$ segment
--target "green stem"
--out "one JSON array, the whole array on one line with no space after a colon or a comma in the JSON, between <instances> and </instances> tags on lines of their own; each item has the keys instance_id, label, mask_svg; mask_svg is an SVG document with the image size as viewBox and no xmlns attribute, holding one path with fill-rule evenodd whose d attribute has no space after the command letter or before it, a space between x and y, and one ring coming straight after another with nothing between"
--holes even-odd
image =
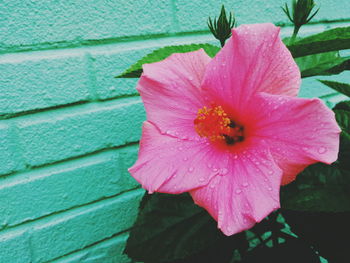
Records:
<instances>
[{"instance_id":1,"label":"green stem","mask_svg":"<svg viewBox=\"0 0 350 263\"><path fill-rule=\"evenodd\" d=\"M224 39L220 39L221 48L222 47L224 47L225 43L226 40Z\"/></svg>"},{"instance_id":2,"label":"green stem","mask_svg":"<svg viewBox=\"0 0 350 263\"><path fill-rule=\"evenodd\" d=\"M300 26L295 26L294 29L293 34L289 41L289 45L293 44L294 43L298 33L300 29Z\"/></svg>"}]
</instances>

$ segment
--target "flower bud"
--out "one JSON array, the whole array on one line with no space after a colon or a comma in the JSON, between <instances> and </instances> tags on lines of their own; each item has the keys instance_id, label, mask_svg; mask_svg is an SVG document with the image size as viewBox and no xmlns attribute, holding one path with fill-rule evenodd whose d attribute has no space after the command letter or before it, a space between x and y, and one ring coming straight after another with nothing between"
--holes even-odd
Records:
<instances>
[{"instance_id":1,"label":"flower bud","mask_svg":"<svg viewBox=\"0 0 350 263\"><path fill-rule=\"evenodd\" d=\"M227 17L224 5L222 5L220 16L219 15L218 19L214 18L213 21L209 16L208 22L208 26L214 37L220 41L222 47L224 46L225 42L231 35L231 31L235 24L236 23L234 15L231 11L229 14L229 17Z\"/></svg>"}]
</instances>

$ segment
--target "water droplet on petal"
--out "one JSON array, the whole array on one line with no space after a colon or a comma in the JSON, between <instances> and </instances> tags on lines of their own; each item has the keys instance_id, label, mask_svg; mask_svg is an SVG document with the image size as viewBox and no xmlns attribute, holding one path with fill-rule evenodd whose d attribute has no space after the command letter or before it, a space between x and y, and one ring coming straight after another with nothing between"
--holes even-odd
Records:
<instances>
[{"instance_id":1,"label":"water droplet on petal","mask_svg":"<svg viewBox=\"0 0 350 263\"><path fill-rule=\"evenodd\" d=\"M274 190L270 187L267 189L270 191Z\"/></svg>"},{"instance_id":2,"label":"water droplet on petal","mask_svg":"<svg viewBox=\"0 0 350 263\"><path fill-rule=\"evenodd\" d=\"M241 185L244 187L248 187L250 185L246 182L245 182Z\"/></svg>"},{"instance_id":3,"label":"water droplet on petal","mask_svg":"<svg viewBox=\"0 0 350 263\"><path fill-rule=\"evenodd\" d=\"M183 161L187 161L188 159L189 158L185 157L184 156Z\"/></svg>"},{"instance_id":4,"label":"water droplet on petal","mask_svg":"<svg viewBox=\"0 0 350 263\"><path fill-rule=\"evenodd\" d=\"M238 157L238 155L236 153L233 157L233 159L237 159Z\"/></svg>"},{"instance_id":5,"label":"water droplet on petal","mask_svg":"<svg viewBox=\"0 0 350 263\"><path fill-rule=\"evenodd\" d=\"M318 150L318 153L323 154L327 152L327 149L325 147L321 146Z\"/></svg>"},{"instance_id":6,"label":"water droplet on petal","mask_svg":"<svg viewBox=\"0 0 350 263\"><path fill-rule=\"evenodd\" d=\"M193 167L189 167L188 170L189 172L193 172L194 170L194 168Z\"/></svg>"},{"instance_id":7,"label":"water droplet on petal","mask_svg":"<svg viewBox=\"0 0 350 263\"><path fill-rule=\"evenodd\" d=\"M200 182L204 182L206 180L202 177L200 178L199 179Z\"/></svg>"},{"instance_id":8,"label":"water droplet on petal","mask_svg":"<svg viewBox=\"0 0 350 263\"><path fill-rule=\"evenodd\" d=\"M235 192L237 194L239 194L243 191L241 189L237 189Z\"/></svg>"},{"instance_id":9,"label":"water droplet on petal","mask_svg":"<svg viewBox=\"0 0 350 263\"><path fill-rule=\"evenodd\" d=\"M211 184L209 187L212 189L216 188L215 187L215 185Z\"/></svg>"},{"instance_id":10,"label":"water droplet on petal","mask_svg":"<svg viewBox=\"0 0 350 263\"><path fill-rule=\"evenodd\" d=\"M178 147L178 150L181 151L184 149L182 147Z\"/></svg>"},{"instance_id":11,"label":"water droplet on petal","mask_svg":"<svg viewBox=\"0 0 350 263\"><path fill-rule=\"evenodd\" d=\"M269 169L268 174L272 175L274 173L271 169L270 171Z\"/></svg>"},{"instance_id":12,"label":"water droplet on petal","mask_svg":"<svg viewBox=\"0 0 350 263\"><path fill-rule=\"evenodd\" d=\"M224 175L228 173L228 169L226 168L222 168L222 171L221 171L223 175Z\"/></svg>"}]
</instances>

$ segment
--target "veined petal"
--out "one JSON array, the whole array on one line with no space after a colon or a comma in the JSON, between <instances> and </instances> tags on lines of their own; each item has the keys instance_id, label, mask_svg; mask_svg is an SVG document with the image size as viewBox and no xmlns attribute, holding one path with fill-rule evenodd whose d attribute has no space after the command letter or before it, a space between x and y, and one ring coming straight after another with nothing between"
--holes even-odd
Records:
<instances>
[{"instance_id":1,"label":"veined petal","mask_svg":"<svg viewBox=\"0 0 350 263\"><path fill-rule=\"evenodd\" d=\"M156 63L143 65L143 73L139 81L137 88L140 93L145 106L147 116L147 120L157 125L161 133L166 133L181 138L196 138L199 136L195 133L193 122L196 117L198 111L204 105L200 87L206 66L211 59L202 49L194 52L173 54L164 60Z\"/></svg>"},{"instance_id":2,"label":"veined petal","mask_svg":"<svg viewBox=\"0 0 350 263\"><path fill-rule=\"evenodd\" d=\"M229 170L227 174L223 176L217 176L212 179L209 184L201 188L195 189L190 192L196 204L206 209L218 223L218 226L225 235L231 235L242 231L251 228L255 223L259 222L274 210L280 208L279 199L279 192L282 173L281 169L277 166L267 149L267 146L257 141L254 147L239 154L239 156L231 155L229 161Z\"/></svg>"},{"instance_id":3,"label":"veined petal","mask_svg":"<svg viewBox=\"0 0 350 263\"><path fill-rule=\"evenodd\" d=\"M205 185L209 183L210 179L218 173L220 170L209 165L219 163L221 156L215 153L214 149L203 140L199 141L183 140L169 135L161 134L158 128L153 124L146 121L143 125L143 131L140 143L140 147L138 159L134 165L129 170L132 176L146 189L151 193L155 191L159 192L176 194L188 191Z\"/></svg>"},{"instance_id":4,"label":"veined petal","mask_svg":"<svg viewBox=\"0 0 350 263\"><path fill-rule=\"evenodd\" d=\"M258 92L264 92L272 94L281 94L291 96L296 96L298 92L300 84L300 72L289 51L280 39L279 34L280 29L272 24L255 24L253 25L242 25L232 31L232 36L211 62L208 64L204 79L203 88L208 92L209 96L220 101L224 100L229 104L234 106L239 111L249 101L251 96Z\"/></svg>"},{"instance_id":5,"label":"veined petal","mask_svg":"<svg viewBox=\"0 0 350 263\"><path fill-rule=\"evenodd\" d=\"M307 99L284 96L271 95L262 93L256 96L251 102L250 110L246 114L254 117L250 121L256 124L251 136L255 136L265 140L268 144L271 152L278 164L284 172L282 184L286 184L294 180L297 174L309 165L318 162L323 162L329 164L335 161L337 158L339 147L339 135L341 131L337 124L334 114L320 99Z\"/></svg>"}]
</instances>

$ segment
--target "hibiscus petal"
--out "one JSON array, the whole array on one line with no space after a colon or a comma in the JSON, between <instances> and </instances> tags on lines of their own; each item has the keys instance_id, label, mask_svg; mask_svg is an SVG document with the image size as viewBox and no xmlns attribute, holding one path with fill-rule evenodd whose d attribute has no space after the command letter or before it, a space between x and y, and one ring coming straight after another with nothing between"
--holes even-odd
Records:
<instances>
[{"instance_id":1,"label":"hibiscus petal","mask_svg":"<svg viewBox=\"0 0 350 263\"><path fill-rule=\"evenodd\" d=\"M232 36L222 49L208 65L204 78L203 89L207 90L209 97L218 98L219 101L225 100L229 105L235 105L236 109L244 108L244 104L249 101L250 97L258 91L273 94L281 94L291 96L296 96L298 92L300 84L300 72L289 51L282 42L279 36L280 29L272 24L255 24L253 25L242 25L232 31Z\"/></svg>"},{"instance_id":2,"label":"hibiscus petal","mask_svg":"<svg viewBox=\"0 0 350 263\"><path fill-rule=\"evenodd\" d=\"M143 65L143 73L139 81L137 88L140 93L146 109L147 119L153 123L155 123L162 133L166 133L181 138L197 138L198 136L194 129L193 121L196 117L198 110L204 105L200 87L206 66L211 59L202 49L193 52L173 54L164 60L156 63L148 64Z\"/></svg>"},{"instance_id":3,"label":"hibiscus petal","mask_svg":"<svg viewBox=\"0 0 350 263\"><path fill-rule=\"evenodd\" d=\"M340 129L337 124L333 111L327 108L323 102L319 99L306 99L266 94L262 93L251 100L251 107L246 114L253 117L250 121L255 124L252 135L266 140L273 155L278 165L283 169L284 173L282 184L286 184L294 180L297 174L309 165L318 162L323 162L329 164L335 161L337 158L339 147L339 139Z\"/></svg>"},{"instance_id":4,"label":"hibiscus petal","mask_svg":"<svg viewBox=\"0 0 350 263\"><path fill-rule=\"evenodd\" d=\"M184 140L168 135L161 134L158 128L151 123L146 121L143 125L143 132L141 140L138 159L134 165L128 170L137 181L141 183L143 188L147 189L151 193L155 191L159 192L175 194L185 192L204 185L208 184L211 178L219 173L220 169L211 165L219 162L222 156L216 153L214 148L203 140L199 141Z\"/></svg>"},{"instance_id":5,"label":"hibiscus petal","mask_svg":"<svg viewBox=\"0 0 350 263\"><path fill-rule=\"evenodd\" d=\"M270 153L266 150L267 146L257 141L252 148L248 149L236 157L236 155L230 155L228 164L229 170L226 175L214 177L208 185L194 190L190 192L196 204L206 209L218 222L218 226L225 235L231 235L250 228L257 222L259 222L274 210L280 208L279 199L279 194L282 172L280 168L274 162Z\"/></svg>"}]
</instances>

